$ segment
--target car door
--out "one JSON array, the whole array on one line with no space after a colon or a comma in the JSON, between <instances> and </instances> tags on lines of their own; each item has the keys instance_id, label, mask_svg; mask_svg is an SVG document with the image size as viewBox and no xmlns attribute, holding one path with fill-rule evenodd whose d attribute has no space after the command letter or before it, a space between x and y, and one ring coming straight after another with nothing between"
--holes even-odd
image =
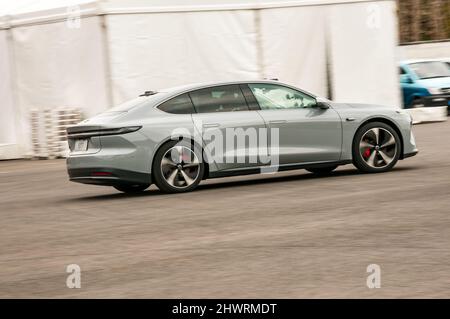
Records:
<instances>
[{"instance_id":1,"label":"car door","mask_svg":"<svg viewBox=\"0 0 450 319\"><path fill-rule=\"evenodd\" d=\"M267 143L264 144L267 134L266 124L258 112L250 109L242 92L239 85L235 85L225 85L210 87L193 91L189 93L196 112L192 115L194 124L202 136L205 151L207 155L207 160L215 163L217 170L253 167L264 165L261 154L267 153Z\"/></svg>"},{"instance_id":2,"label":"car door","mask_svg":"<svg viewBox=\"0 0 450 319\"><path fill-rule=\"evenodd\" d=\"M315 98L301 91L286 86L269 83L252 83L248 85L260 107L260 113L268 127L269 135L278 134L278 145L273 145L277 141L273 137L269 138L271 142L270 149L272 159L276 155L272 152L278 152L280 164L310 163L315 162L338 161L341 155L342 139L342 126L339 114L332 108L321 108L317 106L317 102Z\"/></svg>"},{"instance_id":3,"label":"car door","mask_svg":"<svg viewBox=\"0 0 450 319\"><path fill-rule=\"evenodd\" d=\"M404 107L405 108L406 108L410 107L412 102L415 95L419 90L417 85L414 81L412 76L402 67L400 67L400 81L402 92Z\"/></svg>"}]
</instances>

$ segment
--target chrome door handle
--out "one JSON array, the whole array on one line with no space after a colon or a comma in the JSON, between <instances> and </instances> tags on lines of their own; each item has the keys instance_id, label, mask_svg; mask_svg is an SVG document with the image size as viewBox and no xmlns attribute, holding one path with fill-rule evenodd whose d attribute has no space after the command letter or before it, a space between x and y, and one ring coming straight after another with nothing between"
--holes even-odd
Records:
<instances>
[{"instance_id":1,"label":"chrome door handle","mask_svg":"<svg viewBox=\"0 0 450 319\"><path fill-rule=\"evenodd\" d=\"M221 126L217 123L209 123L207 124L203 124L203 128L213 128Z\"/></svg>"},{"instance_id":2,"label":"chrome door handle","mask_svg":"<svg viewBox=\"0 0 450 319\"><path fill-rule=\"evenodd\" d=\"M268 122L270 123L268 124L282 124L287 123L287 120L273 120Z\"/></svg>"}]
</instances>

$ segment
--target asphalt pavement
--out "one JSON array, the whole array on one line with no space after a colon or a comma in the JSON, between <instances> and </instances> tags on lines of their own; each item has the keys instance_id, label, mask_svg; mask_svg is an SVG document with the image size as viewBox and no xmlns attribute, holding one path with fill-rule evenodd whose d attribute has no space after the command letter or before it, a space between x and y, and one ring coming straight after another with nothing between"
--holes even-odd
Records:
<instances>
[{"instance_id":1,"label":"asphalt pavement","mask_svg":"<svg viewBox=\"0 0 450 319\"><path fill-rule=\"evenodd\" d=\"M393 171L381 174L361 174L351 165L341 167L329 177L317 177L303 170L267 175L245 176L204 181L196 192L173 195L161 194L154 185L141 195L125 195L112 188L72 183L68 181L64 160L21 160L0 162L0 297L45 297L104 298L108 297L187 298L245 298L402 297L450 297L450 122L416 125L414 130L420 152L417 156L399 162ZM66 285L66 266L77 263L81 269L81 289L69 289ZM369 289L366 284L367 267L371 264L379 265L381 270L381 288Z\"/></svg>"}]
</instances>

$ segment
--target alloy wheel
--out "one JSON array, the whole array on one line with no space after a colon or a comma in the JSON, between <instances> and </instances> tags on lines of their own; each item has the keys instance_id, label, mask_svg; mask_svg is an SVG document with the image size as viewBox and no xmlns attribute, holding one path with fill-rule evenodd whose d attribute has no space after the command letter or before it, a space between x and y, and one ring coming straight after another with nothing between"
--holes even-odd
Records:
<instances>
[{"instance_id":1,"label":"alloy wheel","mask_svg":"<svg viewBox=\"0 0 450 319\"><path fill-rule=\"evenodd\" d=\"M167 183L171 186L177 188L187 188L195 182L199 176L200 170L200 162L196 154L189 148L185 146L176 145L165 152L162 158L160 167L162 175Z\"/></svg>"},{"instance_id":2,"label":"alloy wheel","mask_svg":"<svg viewBox=\"0 0 450 319\"><path fill-rule=\"evenodd\" d=\"M397 151L397 143L392 133L387 130L383 128L379 128L375 127L368 130L362 137L359 146L360 155L367 165L373 168L377 168L378 169L383 168L389 165L394 161Z\"/></svg>"}]
</instances>

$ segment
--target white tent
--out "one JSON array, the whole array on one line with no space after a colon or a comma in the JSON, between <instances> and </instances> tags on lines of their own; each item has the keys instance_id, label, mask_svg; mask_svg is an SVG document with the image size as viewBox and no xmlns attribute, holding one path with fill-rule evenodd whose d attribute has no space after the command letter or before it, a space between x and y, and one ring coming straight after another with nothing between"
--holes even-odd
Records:
<instances>
[{"instance_id":1,"label":"white tent","mask_svg":"<svg viewBox=\"0 0 450 319\"><path fill-rule=\"evenodd\" d=\"M15 156L31 155L29 113L31 109L66 107L81 108L87 117L148 90L194 82L235 79L253 79L273 77L338 101L376 103L399 106L400 100L395 63L395 49L397 41L395 1L335 0L284 1L252 0L245 2L234 0L198 0L186 2L181 0L157 1L132 0L128 1L51 0L35 2L20 0L1 6L0 33L0 67L3 77L1 85L0 158L13 157L10 150L15 149Z\"/></svg>"},{"instance_id":2,"label":"white tent","mask_svg":"<svg viewBox=\"0 0 450 319\"><path fill-rule=\"evenodd\" d=\"M18 148L17 129L18 122L17 113L15 112L14 105L10 64L11 58L8 43L9 41L8 36L8 32L4 30L0 30L0 68L1 72L0 91L0 159L5 158L17 157L20 152Z\"/></svg>"}]
</instances>

